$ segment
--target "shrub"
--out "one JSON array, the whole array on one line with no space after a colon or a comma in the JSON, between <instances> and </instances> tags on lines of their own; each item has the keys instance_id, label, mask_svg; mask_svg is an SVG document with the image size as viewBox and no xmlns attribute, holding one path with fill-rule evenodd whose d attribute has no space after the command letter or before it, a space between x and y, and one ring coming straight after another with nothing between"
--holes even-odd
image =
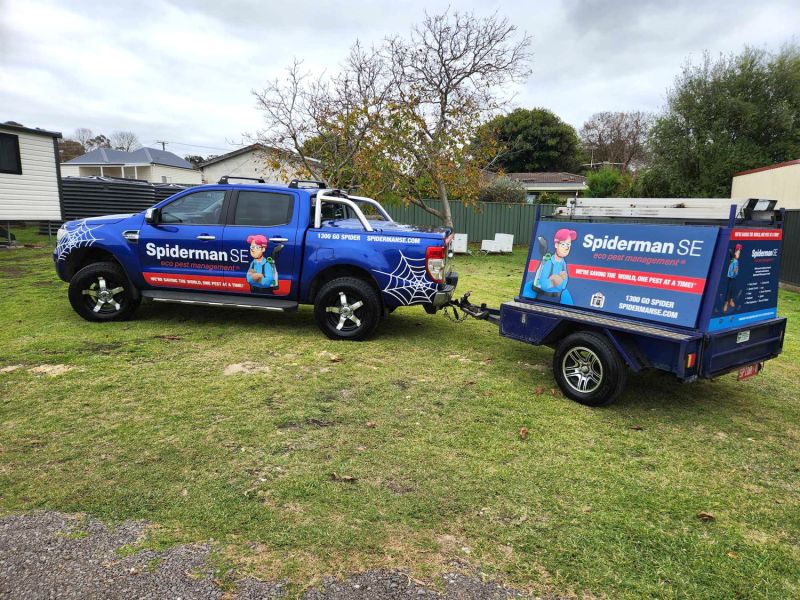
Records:
<instances>
[{"instance_id":1,"label":"shrub","mask_svg":"<svg viewBox=\"0 0 800 600\"><path fill-rule=\"evenodd\" d=\"M505 177L498 177L480 189L478 197L478 200L484 202L509 203L522 203L526 202L526 192L525 188L521 182Z\"/></svg>"}]
</instances>

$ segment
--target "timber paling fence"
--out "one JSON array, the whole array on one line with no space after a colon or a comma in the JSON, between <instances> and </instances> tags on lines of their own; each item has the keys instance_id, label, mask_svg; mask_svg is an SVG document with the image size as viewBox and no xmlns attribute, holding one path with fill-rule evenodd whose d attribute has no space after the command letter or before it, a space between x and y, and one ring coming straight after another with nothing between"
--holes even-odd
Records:
<instances>
[{"instance_id":1,"label":"timber paling fence","mask_svg":"<svg viewBox=\"0 0 800 600\"><path fill-rule=\"evenodd\" d=\"M468 234L470 242L479 242L484 239L493 239L496 233L514 234L514 244L529 245L535 217L535 205L526 204L476 203L475 208L453 200L451 207L455 231ZM783 251L781 259L781 282L800 287L800 210L786 210L785 214L783 244ZM397 222L418 225L437 226L441 224L439 219L415 205L389 205L384 207ZM543 205L541 207L543 216L549 216L555 212L557 205ZM439 209L441 205L439 201L429 200L425 202L434 208Z\"/></svg>"}]
</instances>

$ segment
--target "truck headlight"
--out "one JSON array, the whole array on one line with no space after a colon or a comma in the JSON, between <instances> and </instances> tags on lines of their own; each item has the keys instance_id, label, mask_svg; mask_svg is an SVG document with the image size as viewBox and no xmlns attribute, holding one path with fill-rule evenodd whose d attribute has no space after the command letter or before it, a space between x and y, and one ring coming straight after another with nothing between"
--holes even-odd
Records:
<instances>
[{"instance_id":1,"label":"truck headlight","mask_svg":"<svg viewBox=\"0 0 800 600\"><path fill-rule=\"evenodd\" d=\"M62 238L66 235L67 231L65 227L63 225L58 229L56 239L57 237L57 242L60 242Z\"/></svg>"}]
</instances>

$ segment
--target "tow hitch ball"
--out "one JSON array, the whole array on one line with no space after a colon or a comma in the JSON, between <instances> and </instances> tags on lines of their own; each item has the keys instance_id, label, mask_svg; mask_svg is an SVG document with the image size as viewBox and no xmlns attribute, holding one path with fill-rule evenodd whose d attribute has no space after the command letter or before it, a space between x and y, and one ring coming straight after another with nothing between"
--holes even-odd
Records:
<instances>
[{"instance_id":1,"label":"tow hitch ball","mask_svg":"<svg viewBox=\"0 0 800 600\"><path fill-rule=\"evenodd\" d=\"M451 300L444 308L444 315L449 319L460 323L470 317L480 320L487 320L490 314L485 303L477 306L469 302L469 297L472 291L468 291L459 300ZM459 314L459 309L462 314Z\"/></svg>"}]
</instances>

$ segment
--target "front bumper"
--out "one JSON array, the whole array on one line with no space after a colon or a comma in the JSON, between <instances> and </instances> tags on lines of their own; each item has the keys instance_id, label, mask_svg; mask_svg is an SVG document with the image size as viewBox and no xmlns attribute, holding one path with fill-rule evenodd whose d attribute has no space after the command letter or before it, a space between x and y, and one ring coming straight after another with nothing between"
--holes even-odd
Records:
<instances>
[{"instance_id":1,"label":"front bumper","mask_svg":"<svg viewBox=\"0 0 800 600\"><path fill-rule=\"evenodd\" d=\"M439 285L433 299L432 304L436 309L440 309L449 303L455 293L458 282L458 273L453 271L446 275L445 282Z\"/></svg>"}]
</instances>

